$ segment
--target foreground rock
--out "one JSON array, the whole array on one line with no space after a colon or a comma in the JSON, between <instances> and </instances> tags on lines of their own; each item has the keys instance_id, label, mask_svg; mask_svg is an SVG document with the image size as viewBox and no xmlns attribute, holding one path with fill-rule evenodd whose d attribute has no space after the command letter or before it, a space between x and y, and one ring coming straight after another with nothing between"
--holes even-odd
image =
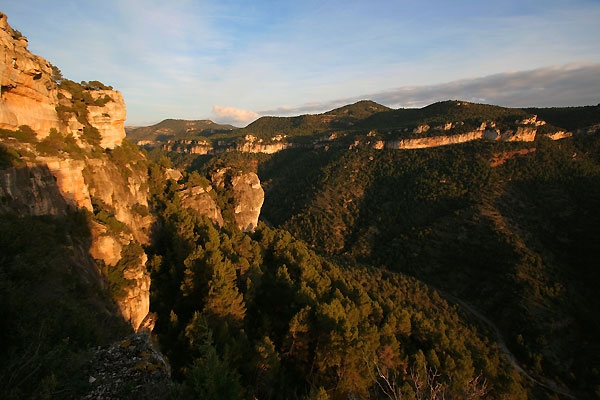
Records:
<instances>
[{"instance_id":1,"label":"foreground rock","mask_svg":"<svg viewBox=\"0 0 600 400\"><path fill-rule=\"evenodd\" d=\"M160 353L153 348L148 334L142 333L129 336L121 341L104 348L100 348L95 351L89 367L88 376L89 391L82 399L108 400L113 399L167 399L171 383L169 366Z\"/></svg>"}]
</instances>

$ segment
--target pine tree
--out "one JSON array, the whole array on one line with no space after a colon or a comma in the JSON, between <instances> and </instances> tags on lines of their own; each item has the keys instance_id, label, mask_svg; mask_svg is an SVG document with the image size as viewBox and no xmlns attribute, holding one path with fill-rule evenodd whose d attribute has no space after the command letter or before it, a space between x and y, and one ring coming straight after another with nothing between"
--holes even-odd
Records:
<instances>
[{"instance_id":1,"label":"pine tree","mask_svg":"<svg viewBox=\"0 0 600 400\"><path fill-rule=\"evenodd\" d=\"M212 277L208 284L208 295L204 311L210 315L229 323L232 326L240 326L245 316L246 309L242 294L239 291L236 284L236 272L231 262L227 259L222 259L215 264L213 259L212 271L213 269Z\"/></svg>"}]
</instances>

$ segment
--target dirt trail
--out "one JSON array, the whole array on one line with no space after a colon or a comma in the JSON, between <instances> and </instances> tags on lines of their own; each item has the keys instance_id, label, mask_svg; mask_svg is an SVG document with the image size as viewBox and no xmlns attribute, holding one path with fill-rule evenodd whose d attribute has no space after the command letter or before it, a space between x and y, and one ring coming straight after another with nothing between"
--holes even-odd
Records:
<instances>
[{"instance_id":1,"label":"dirt trail","mask_svg":"<svg viewBox=\"0 0 600 400\"><path fill-rule=\"evenodd\" d=\"M537 385L547 389L559 395L572 399L576 399L577 398L554 382L547 379L541 381L533 377L521 367L516 358L508 348L504 339L498 327L488 318L484 315L476 308L463 300L441 290L435 289L444 297L450 301L458 304L465 310L485 325L487 325L493 332L496 338L496 342L508 361L518 372Z\"/></svg>"},{"instance_id":2,"label":"dirt trail","mask_svg":"<svg viewBox=\"0 0 600 400\"><path fill-rule=\"evenodd\" d=\"M495 323L488 318L480 311L475 307L467 302L451 294L430 285L427 285L432 289L438 292L439 294L450 302L458 304L465 310L482 323L492 330L499 348L505 356L509 363L523 376L535 384L559 395L571 399L578 399L567 390L559 386L557 383L545 378L541 381L535 378L522 368L514 355L507 346L500 330ZM385 269L381 269L385 273L394 275L398 273Z\"/></svg>"}]
</instances>

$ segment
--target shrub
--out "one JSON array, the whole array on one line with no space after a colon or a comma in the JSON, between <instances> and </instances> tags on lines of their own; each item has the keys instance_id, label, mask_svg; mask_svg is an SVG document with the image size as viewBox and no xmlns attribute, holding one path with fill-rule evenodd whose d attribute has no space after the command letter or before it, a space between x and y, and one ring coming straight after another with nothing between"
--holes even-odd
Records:
<instances>
[{"instance_id":1,"label":"shrub","mask_svg":"<svg viewBox=\"0 0 600 400\"><path fill-rule=\"evenodd\" d=\"M35 143L37 140L37 136L34 130L27 125L22 125L16 130L0 129L0 138L13 138L21 142L28 143Z\"/></svg>"}]
</instances>

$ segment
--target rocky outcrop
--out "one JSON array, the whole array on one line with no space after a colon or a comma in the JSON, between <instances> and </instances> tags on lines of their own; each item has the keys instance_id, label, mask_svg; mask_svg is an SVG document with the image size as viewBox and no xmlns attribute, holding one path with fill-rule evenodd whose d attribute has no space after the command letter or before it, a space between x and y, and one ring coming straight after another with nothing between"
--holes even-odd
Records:
<instances>
[{"instance_id":1,"label":"rocky outcrop","mask_svg":"<svg viewBox=\"0 0 600 400\"><path fill-rule=\"evenodd\" d=\"M223 217L220 209L211 195L212 188L211 186L205 187L199 186L196 186L183 190L179 194L182 207L194 209L210 218L213 222L219 226L223 226Z\"/></svg>"},{"instance_id":2,"label":"rocky outcrop","mask_svg":"<svg viewBox=\"0 0 600 400\"><path fill-rule=\"evenodd\" d=\"M142 251L132 259L126 259L124 252L127 247L135 243L145 245L149 243L150 230L155 218L148 212L148 200L149 192L146 173L144 169L139 170L133 166L125 167L119 166L105 158L88 160L84 173L91 198L98 203L107 205L114 214L114 218L123 228L115 232L114 228L97 223L92 226L92 243L90 252L94 258L101 260L107 267L114 267L124 260L127 263L122 276L131 283L124 288L124 293L115 299L124 318L137 330L149 312L150 277L146 268L147 256Z\"/></svg>"},{"instance_id":3,"label":"rocky outcrop","mask_svg":"<svg viewBox=\"0 0 600 400\"><path fill-rule=\"evenodd\" d=\"M28 125L41 137L47 136L51 128L60 129L61 125L55 108L58 103L57 96L58 92L56 83L52 81L52 68L49 62L44 59L29 52L27 48L28 44L27 38L18 35L9 25L5 14L0 13L0 128L15 130L22 125Z\"/></svg>"},{"instance_id":4,"label":"rocky outcrop","mask_svg":"<svg viewBox=\"0 0 600 400\"><path fill-rule=\"evenodd\" d=\"M92 222L91 227L92 242L89 251L93 258L97 260L102 260L106 266L113 267L121 260L121 252L123 248L123 242L117 237L111 235L107 227L97 222Z\"/></svg>"},{"instance_id":5,"label":"rocky outcrop","mask_svg":"<svg viewBox=\"0 0 600 400\"><path fill-rule=\"evenodd\" d=\"M42 165L46 165L56 179L56 183L64 199L75 208L86 209L92 212L92 207L90 195L87 184L83 176L83 171L87 164L82 160L76 160L67 158L51 157L37 157L36 160Z\"/></svg>"},{"instance_id":6,"label":"rocky outcrop","mask_svg":"<svg viewBox=\"0 0 600 400\"><path fill-rule=\"evenodd\" d=\"M502 132L491 122L484 123L476 130L465 133L450 135L443 135L415 138L400 139L387 141L384 147L392 149L418 149L464 143L476 140L507 141L511 141L530 142L534 141L537 134L537 125L529 126L520 126L513 130L506 130ZM547 135L551 138L555 137L558 139L566 136L557 135L553 136Z\"/></svg>"},{"instance_id":7,"label":"rocky outcrop","mask_svg":"<svg viewBox=\"0 0 600 400\"><path fill-rule=\"evenodd\" d=\"M0 170L0 211L26 216L56 215L63 216L75 210L85 210L94 214L90 222L91 241L84 237L85 248L76 254L82 269L97 269L89 275L99 276L100 268L110 278L109 268L116 268L123 275L122 284L115 299L123 316L135 330L139 328L149 312L149 298L150 278L145 266L147 258L140 245L148 244L153 218L148 211L148 195L147 172L144 157L136 149L120 150L121 160L99 151L96 145L116 152L124 137L125 103L120 93L96 81L80 85L70 81L59 88L53 77L53 68L46 60L27 51L27 40L9 26L5 15L0 14L0 128L13 131L26 124L35 132L38 140L43 139L55 130L48 143L23 143L13 138L0 139L15 154L22 155L17 166ZM66 139L70 133L76 139L67 145Z\"/></svg>"},{"instance_id":8,"label":"rocky outcrop","mask_svg":"<svg viewBox=\"0 0 600 400\"><path fill-rule=\"evenodd\" d=\"M386 143L386 148L395 149L416 149L440 146L463 143L484 138L484 131L475 131L462 134L442 136L437 136L418 138L391 140Z\"/></svg>"},{"instance_id":9,"label":"rocky outcrop","mask_svg":"<svg viewBox=\"0 0 600 400\"><path fill-rule=\"evenodd\" d=\"M273 137L270 141L266 142L262 139L256 137L252 135L246 135L241 143L239 143L235 146L237 151L253 153L259 153L272 154L290 147L292 145L284 140L284 136L280 135Z\"/></svg>"},{"instance_id":10,"label":"rocky outcrop","mask_svg":"<svg viewBox=\"0 0 600 400\"><path fill-rule=\"evenodd\" d=\"M149 336L144 333L129 336L129 337L105 347L94 350L87 372L88 378L88 385L87 394L82 398L89 399L136 399L140 400L149 399L170 399L169 393L172 383L170 377L170 367L161 353L152 346Z\"/></svg>"},{"instance_id":11,"label":"rocky outcrop","mask_svg":"<svg viewBox=\"0 0 600 400\"><path fill-rule=\"evenodd\" d=\"M185 154L194 154L203 155L210 154L214 152L214 148L209 142L202 140L169 140L168 142L162 145L162 149L166 151L172 151ZM139 141L137 145L145 145L139 143L145 141ZM145 143L150 146L152 148L152 144Z\"/></svg>"},{"instance_id":12,"label":"rocky outcrop","mask_svg":"<svg viewBox=\"0 0 600 400\"><path fill-rule=\"evenodd\" d=\"M258 176L254 172L250 172L235 176L231 180L235 203L235 207L234 212L237 225L244 231L252 231L257 226L261 208L264 201L264 191L261 186Z\"/></svg>"},{"instance_id":13,"label":"rocky outcrop","mask_svg":"<svg viewBox=\"0 0 600 400\"><path fill-rule=\"evenodd\" d=\"M218 196L224 196L228 198L227 202L233 201L234 208L233 212L236 224L241 230L252 231L257 225L264 199L264 193L258 177L255 172L244 172L230 168L220 168L213 173L210 180L213 186L195 186L181 190L179 194L182 207L194 209L207 216L216 224L220 226L224 225L223 212L214 200Z\"/></svg>"},{"instance_id":14,"label":"rocky outcrop","mask_svg":"<svg viewBox=\"0 0 600 400\"><path fill-rule=\"evenodd\" d=\"M29 126L37 135L39 140L49 135L52 129L79 137L83 132L84 125L75 112L64 111L73 105L71 95L66 91L59 88L53 77L52 65L45 59L29 52L27 38L21 36L10 27L5 14L0 13L0 129L16 130L23 125ZM124 124L126 113L125 103L120 92L112 90L83 89L91 100L86 106L86 115L88 124L97 129L101 136L100 146L104 148L113 148L121 143L125 136ZM59 105L64 109L62 115L57 112ZM109 101L97 101L105 98Z\"/></svg>"},{"instance_id":15,"label":"rocky outcrop","mask_svg":"<svg viewBox=\"0 0 600 400\"><path fill-rule=\"evenodd\" d=\"M102 99L107 97L112 99L101 106L91 105L87 106L88 114L88 120L90 124L98 130L101 136L101 140L100 147L112 149L121 144L126 135L124 127L126 116L126 109L124 100L120 92L113 90L90 90L89 92L94 100Z\"/></svg>"},{"instance_id":16,"label":"rocky outcrop","mask_svg":"<svg viewBox=\"0 0 600 400\"><path fill-rule=\"evenodd\" d=\"M119 221L127 226L131 232L132 238L142 244L148 244L149 240L150 228L154 220L148 212L148 203L149 189L145 170L138 170L132 167L130 169L121 167L105 158L89 159L86 165L85 176L91 197L100 200L114 210L114 217Z\"/></svg>"},{"instance_id":17,"label":"rocky outcrop","mask_svg":"<svg viewBox=\"0 0 600 400\"><path fill-rule=\"evenodd\" d=\"M126 269L123 274L124 278L132 283L126 287L124 296L116 300L120 310L125 320L129 322L136 332L142 328L142 324L149 314L150 302L150 293L151 279L146 267L147 257L143 252L135 267L131 267Z\"/></svg>"},{"instance_id":18,"label":"rocky outcrop","mask_svg":"<svg viewBox=\"0 0 600 400\"><path fill-rule=\"evenodd\" d=\"M566 138L572 137L574 133L570 132L562 131L558 131L556 132L543 135L545 136L552 140L560 140Z\"/></svg>"},{"instance_id":19,"label":"rocky outcrop","mask_svg":"<svg viewBox=\"0 0 600 400\"><path fill-rule=\"evenodd\" d=\"M534 142L537 132L536 126L519 126L516 131L509 130L505 132L501 135L500 140L505 141Z\"/></svg>"}]
</instances>

